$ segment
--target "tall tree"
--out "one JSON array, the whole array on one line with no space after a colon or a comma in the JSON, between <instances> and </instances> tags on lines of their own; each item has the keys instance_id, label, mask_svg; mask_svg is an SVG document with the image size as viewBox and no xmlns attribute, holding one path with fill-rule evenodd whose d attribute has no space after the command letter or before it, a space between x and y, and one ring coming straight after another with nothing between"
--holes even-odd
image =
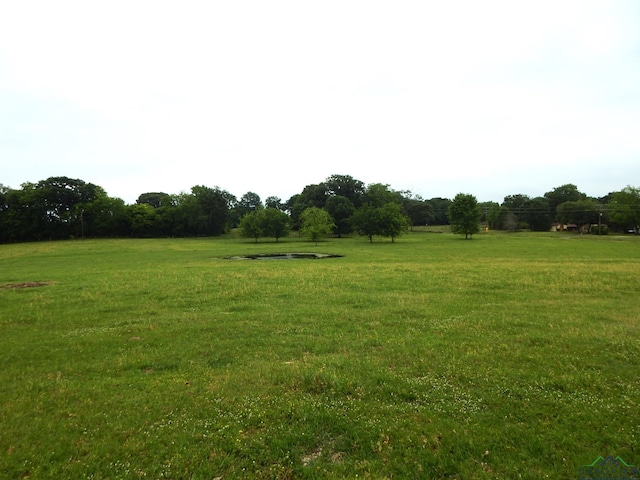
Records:
<instances>
[{"instance_id":1,"label":"tall tree","mask_svg":"<svg viewBox=\"0 0 640 480\"><path fill-rule=\"evenodd\" d=\"M579 191L577 186L573 184L565 184L555 188L551 191L545 193L544 196L549 202L549 208L552 215L556 217L557 213L556 210L559 205L566 202L575 201L586 199L587 196L583 193Z\"/></svg>"},{"instance_id":2,"label":"tall tree","mask_svg":"<svg viewBox=\"0 0 640 480\"><path fill-rule=\"evenodd\" d=\"M532 231L547 231L550 229L553 218L551 212L548 199L541 197L536 197L531 199L528 205L528 211L526 220Z\"/></svg>"},{"instance_id":3,"label":"tall tree","mask_svg":"<svg viewBox=\"0 0 640 480\"><path fill-rule=\"evenodd\" d=\"M451 226L452 232L456 234L464 234L466 239L472 238L472 235L479 232L479 224L482 213L479 207L476 197L470 194L458 193L448 209L448 215Z\"/></svg>"},{"instance_id":4,"label":"tall tree","mask_svg":"<svg viewBox=\"0 0 640 480\"><path fill-rule=\"evenodd\" d=\"M279 210L284 211L286 207L283 203L280 197L274 196L270 196L265 199L265 207L268 208L274 208Z\"/></svg>"},{"instance_id":5,"label":"tall tree","mask_svg":"<svg viewBox=\"0 0 640 480\"><path fill-rule=\"evenodd\" d=\"M248 192L242 195L235 205L235 212L238 218L242 218L246 214L263 208L263 206L259 195L253 192Z\"/></svg>"},{"instance_id":6,"label":"tall tree","mask_svg":"<svg viewBox=\"0 0 640 480\"><path fill-rule=\"evenodd\" d=\"M611 193L609 203L607 204L608 216L608 220L612 227L620 231L634 230L638 234L640 225L640 189L629 186L620 191Z\"/></svg>"},{"instance_id":7,"label":"tall tree","mask_svg":"<svg viewBox=\"0 0 640 480\"><path fill-rule=\"evenodd\" d=\"M360 206L365 190L365 184L361 181L354 178L348 175L338 175L334 174L327 178L324 183L326 187L326 193L330 196L340 196L345 197L356 207Z\"/></svg>"},{"instance_id":8,"label":"tall tree","mask_svg":"<svg viewBox=\"0 0 640 480\"><path fill-rule=\"evenodd\" d=\"M449 199L439 197L435 197L428 200L428 203L431 205L434 217L433 222L434 225L447 225L449 221L447 214L448 209L452 201Z\"/></svg>"},{"instance_id":9,"label":"tall tree","mask_svg":"<svg viewBox=\"0 0 640 480\"><path fill-rule=\"evenodd\" d=\"M516 194L512 195L509 195L504 198L501 206L508 210L509 214L505 215L505 229L509 231L518 231L529 228L527 221L529 209L530 199L527 195L521 194Z\"/></svg>"},{"instance_id":10,"label":"tall tree","mask_svg":"<svg viewBox=\"0 0 640 480\"><path fill-rule=\"evenodd\" d=\"M374 207L381 207L388 203L401 203L402 198L401 193L391 190L388 184L374 183L367 186L362 202Z\"/></svg>"},{"instance_id":11,"label":"tall tree","mask_svg":"<svg viewBox=\"0 0 640 480\"><path fill-rule=\"evenodd\" d=\"M320 184L313 184L305 186L302 192L291 197L287 203L287 208L290 214L291 220L292 229L299 229L301 225L301 215L304 210L311 207L324 208L328 197L326 184L322 183Z\"/></svg>"},{"instance_id":12,"label":"tall tree","mask_svg":"<svg viewBox=\"0 0 640 480\"><path fill-rule=\"evenodd\" d=\"M183 205L186 211L188 220L188 231L190 235L219 235L224 233L228 230L231 219L231 206L235 198L227 192L217 187L213 188L199 185L191 188L191 198L183 199Z\"/></svg>"},{"instance_id":13,"label":"tall tree","mask_svg":"<svg viewBox=\"0 0 640 480\"><path fill-rule=\"evenodd\" d=\"M137 204L141 204L145 203L157 209L158 208L171 205L172 202L172 198L169 194L161 192L148 192L140 195L136 201Z\"/></svg>"}]
</instances>

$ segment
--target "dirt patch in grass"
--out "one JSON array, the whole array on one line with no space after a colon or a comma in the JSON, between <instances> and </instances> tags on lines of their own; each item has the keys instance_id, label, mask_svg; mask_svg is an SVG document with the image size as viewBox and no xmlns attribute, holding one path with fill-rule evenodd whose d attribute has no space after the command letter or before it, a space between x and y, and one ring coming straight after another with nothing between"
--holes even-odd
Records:
<instances>
[{"instance_id":1,"label":"dirt patch in grass","mask_svg":"<svg viewBox=\"0 0 640 480\"><path fill-rule=\"evenodd\" d=\"M0 285L0 289L14 289L31 288L44 286L52 284L49 282L45 282L39 281L37 282L29 282L11 283Z\"/></svg>"}]
</instances>

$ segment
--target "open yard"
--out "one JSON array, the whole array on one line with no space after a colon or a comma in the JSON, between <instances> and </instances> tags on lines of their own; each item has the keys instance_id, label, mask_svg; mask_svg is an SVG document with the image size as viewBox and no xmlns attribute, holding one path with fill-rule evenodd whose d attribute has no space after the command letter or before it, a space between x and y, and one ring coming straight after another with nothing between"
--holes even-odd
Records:
<instances>
[{"instance_id":1,"label":"open yard","mask_svg":"<svg viewBox=\"0 0 640 480\"><path fill-rule=\"evenodd\" d=\"M0 245L0 478L157 478L232 479L343 478L576 479L579 468L603 456L619 456L629 464L640 465L640 237L583 237L564 234L479 234L469 242L449 234L414 232L395 241L354 237L313 243L292 236L277 243L236 238L141 240L93 240ZM285 252L334 253L338 258L274 260L230 260L223 257Z\"/></svg>"}]
</instances>

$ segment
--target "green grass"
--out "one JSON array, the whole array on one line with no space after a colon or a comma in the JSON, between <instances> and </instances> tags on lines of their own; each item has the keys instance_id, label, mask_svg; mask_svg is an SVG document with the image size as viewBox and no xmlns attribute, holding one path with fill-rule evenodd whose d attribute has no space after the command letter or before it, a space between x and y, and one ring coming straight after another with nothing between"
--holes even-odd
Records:
<instances>
[{"instance_id":1,"label":"green grass","mask_svg":"<svg viewBox=\"0 0 640 480\"><path fill-rule=\"evenodd\" d=\"M315 245L293 236L277 243L236 238L157 240L106 240L0 245L0 286L30 282L48 282L32 288L0 288L0 477L5 478L400 478L577 478L577 469L600 455L618 455L631 464L639 464L640 416L640 239L633 237L585 237L556 234L481 234L466 242L455 236L417 231L397 240L333 239ZM303 251L342 254L342 258L314 260L229 261L224 255Z\"/></svg>"}]
</instances>

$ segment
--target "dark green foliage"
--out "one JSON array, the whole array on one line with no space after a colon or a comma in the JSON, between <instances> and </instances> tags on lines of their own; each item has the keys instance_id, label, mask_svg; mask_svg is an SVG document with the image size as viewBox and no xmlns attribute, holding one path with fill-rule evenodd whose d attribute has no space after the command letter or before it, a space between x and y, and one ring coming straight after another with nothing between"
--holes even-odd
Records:
<instances>
[{"instance_id":1,"label":"dark green foliage","mask_svg":"<svg viewBox=\"0 0 640 480\"><path fill-rule=\"evenodd\" d=\"M432 224L435 219L432 205L427 201L418 196L413 197L409 195L403 196L402 202L404 214L407 216L410 222L410 226L423 226Z\"/></svg>"},{"instance_id":2,"label":"dark green foliage","mask_svg":"<svg viewBox=\"0 0 640 480\"><path fill-rule=\"evenodd\" d=\"M241 218L248 213L264 208L259 195L253 192L247 192L235 203L234 208L235 214L237 218Z\"/></svg>"},{"instance_id":3,"label":"dark green foliage","mask_svg":"<svg viewBox=\"0 0 640 480\"><path fill-rule=\"evenodd\" d=\"M428 203L432 206L431 207L433 214L433 225L445 225L449 223L447 212L452 200L448 199L439 197L428 199Z\"/></svg>"},{"instance_id":4,"label":"dark green foliage","mask_svg":"<svg viewBox=\"0 0 640 480\"><path fill-rule=\"evenodd\" d=\"M460 193L454 199L448 209L448 215L453 233L465 235L465 239L469 239L474 234L479 232L479 224L482 213L476 199L473 195Z\"/></svg>"},{"instance_id":5,"label":"dark green foliage","mask_svg":"<svg viewBox=\"0 0 640 480\"><path fill-rule=\"evenodd\" d=\"M528 205L528 211L526 217L528 223L532 231L548 231L551 226L553 215L552 217L549 201L543 197L536 197L531 199Z\"/></svg>"},{"instance_id":6,"label":"dark green foliage","mask_svg":"<svg viewBox=\"0 0 640 480\"><path fill-rule=\"evenodd\" d=\"M270 207L259 211L262 221L262 232L265 237L273 237L277 241L281 238L287 236L290 230L289 223L289 216L284 212L275 208Z\"/></svg>"},{"instance_id":7,"label":"dark green foliage","mask_svg":"<svg viewBox=\"0 0 640 480\"><path fill-rule=\"evenodd\" d=\"M169 207L172 203L172 199L170 195L166 193L160 192L148 192L140 195L135 203L140 204L148 204L154 208Z\"/></svg>"},{"instance_id":8,"label":"dark green foliage","mask_svg":"<svg viewBox=\"0 0 640 480\"><path fill-rule=\"evenodd\" d=\"M551 191L544 194L544 198L548 199L550 214L556 215L556 210L559 205L566 202L571 202L586 199L586 195L578 190L577 186L573 184L565 184L555 188Z\"/></svg>"},{"instance_id":9,"label":"dark green foliage","mask_svg":"<svg viewBox=\"0 0 640 480\"><path fill-rule=\"evenodd\" d=\"M281 197L274 196L270 196L266 198L265 203L265 207L269 208L273 208L284 211L285 207L285 205L280 198Z\"/></svg>"},{"instance_id":10,"label":"dark green foliage","mask_svg":"<svg viewBox=\"0 0 640 480\"><path fill-rule=\"evenodd\" d=\"M273 237L277 241L281 238L289 235L289 216L284 212L275 208L267 207L269 208L255 210L244 215L241 220L239 227L244 237L254 238L257 243L259 237Z\"/></svg>"},{"instance_id":11,"label":"dark green foliage","mask_svg":"<svg viewBox=\"0 0 640 480\"><path fill-rule=\"evenodd\" d=\"M408 231L409 225L409 220L403 212L401 206L397 203L387 203L378 209L378 215L379 229L378 234L382 236L390 237L393 243L396 237L400 236Z\"/></svg>"},{"instance_id":12,"label":"dark green foliage","mask_svg":"<svg viewBox=\"0 0 640 480\"><path fill-rule=\"evenodd\" d=\"M364 205L355 211L350 220L353 229L361 235L368 237L371 243L373 240L373 236L378 234L379 228L378 209L370 205Z\"/></svg>"},{"instance_id":13,"label":"dark green foliage","mask_svg":"<svg viewBox=\"0 0 640 480\"><path fill-rule=\"evenodd\" d=\"M260 198L255 192L246 192L239 201L230 193L217 187L194 186L189 193L169 194L162 192L149 192L141 194L133 205L128 205L121 199L111 197L99 186L76 179L59 176L33 183L26 182L17 190L0 184L0 243L73 238L138 236L143 237L211 236L223 234L239 224L243 215L264 208ZM299 229L302 211L310 207L325 208L334 219L334 232L338 237L355 230L372 240L374 235L387 235L395 239L393 222L381 228L382 217L373 210L392 203L401 205L403 214L412 226L449 224L447 213L452 200L436 197L427 201L407 191L395 191L385 184L373 183L364 188L364 183L347 175L331 175L323 183L307 185L300 194L293 195L285 204L276 196L267 197L264 206L289 213L287 228ZM507 195L501 205L491 201L481 204L481 219L491 229L548 231L553 220L585 226L601 222L617 233L637 230L640 224L640 188L628 187L595 200L589 198L573 184L565 184L535 198L522 194ZM267 235L277 239L288 232L280 222L281 230L269 231ZM358 212L364 206L372 207Z\"/></svg>"},{"instance_id":14,"label":"dark green foliage","mask_svg":"<svg viewBox=\"0 0 640 480\"><path fill-rule=\"evenodd\" d=\"M594 200L584 198L586 199L565 202L557 206L556 213L557 219L561 222L569 224L575 224L579 226L588 225L598 221L598 207Z\"/></svg>"},{"instance_id":15,"label":"dark green foliage","mask_svg":"<svg viewBox=\"0 0 640 480\"><path fill-rule=\"evenodd\" d=\"M612 193L610 196L608 219L609 223L615 228L620 231L626 231L630 229L637 229L640 224L640 188L627 187L620 191Z\"/></svg>"},{"instance_id":16,"label":"dark green foliage","mask_svg":"<svg viewBox=\"0 0 640 480\"><path fill-rule=\"evenodd\" d=\"M356 208L361 205L363 196L365 191L365 184L361 181L354 178L348 175L332 175L325 180L324 184L326 188L326 193L330 196L337 196L346 197L351 203Z\"/></svg>"},{"instance_id":17,"label":"dark green foliage","mask_svg":"<svg viewBox=\"0 0 640 480\"><path fill-rule=\"evenodd\" d=\"M345 196L339 195L332 195L327 199L325 208L335 221L334 232L338 237L351 232L350 216L354 213L355 209L354 205L350 199Z\"/></svg>"}]
</instances>

